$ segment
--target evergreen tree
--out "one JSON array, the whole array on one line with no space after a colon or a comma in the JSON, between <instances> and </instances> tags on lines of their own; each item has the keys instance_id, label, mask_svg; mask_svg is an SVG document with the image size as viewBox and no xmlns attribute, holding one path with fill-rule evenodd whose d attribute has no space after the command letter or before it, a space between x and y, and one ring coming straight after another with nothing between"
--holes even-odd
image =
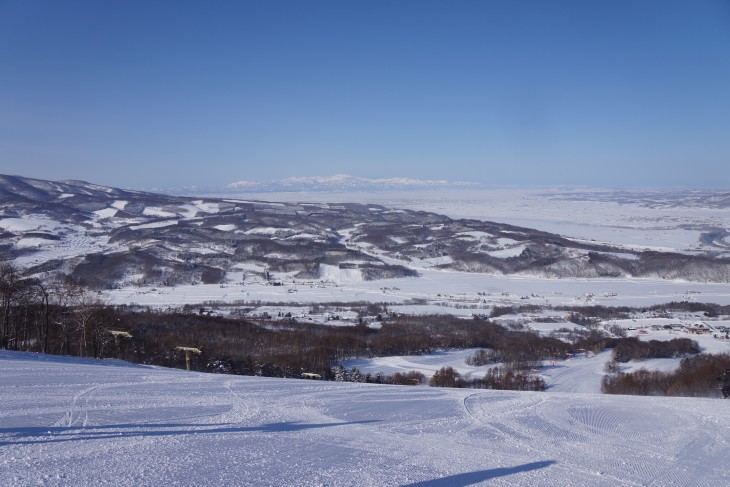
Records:
<instances>
[{"instance_id":1,"label":"evergreen tree","mask_svg":"<svg viewBox=\"0 0 730 487\"><path fill-rule=\"evenodd\" d=\"M358 368L354 367L350 371L349 375L350 381L355 382L363 382L364 378Z\"/></svg>"},{"instance_id":2,"label":"evergreen tree","mask_svg":"<svg viewBox=\"0 0 730 487\"><path fill-rule=\"evenodd\" d=\"M335 381L340 382L344 382L348 381L348 375L342 364L340 364L336 370L335 373Z\"/></svg>"}]
</instances>

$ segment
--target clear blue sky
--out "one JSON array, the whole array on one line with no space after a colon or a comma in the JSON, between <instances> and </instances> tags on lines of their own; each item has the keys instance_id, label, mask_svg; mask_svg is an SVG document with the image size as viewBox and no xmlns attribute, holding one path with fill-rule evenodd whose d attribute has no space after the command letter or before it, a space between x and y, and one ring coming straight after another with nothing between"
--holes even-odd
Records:
<instances>
[{"instance_id":1,"label":"clear blue sky","mask_svg":"<svg viewBox=\"0 0 730 487\"><path fill-rule=\"evenodd\" d=\"M146 1L0 0L0 172L51 179L71 178L124 187L216 185L239 181L344 173L366 177L404 177L478 181L490 184L578 184L604 186L730 186L730 0L474 1Z\"/></svg>"}]
</instances>

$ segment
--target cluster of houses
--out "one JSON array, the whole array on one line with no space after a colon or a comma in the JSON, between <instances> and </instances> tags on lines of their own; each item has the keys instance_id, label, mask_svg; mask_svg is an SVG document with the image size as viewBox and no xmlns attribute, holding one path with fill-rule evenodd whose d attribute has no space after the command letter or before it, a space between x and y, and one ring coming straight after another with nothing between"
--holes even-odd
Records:
<instances>
[{"instance_id":1,"label":"cluster of houses","mask_svg":"<svg viewBox=\"0 0 730 487\"><path fill-rule=\"evenodd\" d=\"M676 323L660 325L660 324L651 325L650 328L655 331L665 330L678 331L688 333L701 335L710 334L719 334L726 335L730 333L730 327L721 325L711 326L703 322L694 322L696 323L688 324Z\"/></svg>"}]
</instances>

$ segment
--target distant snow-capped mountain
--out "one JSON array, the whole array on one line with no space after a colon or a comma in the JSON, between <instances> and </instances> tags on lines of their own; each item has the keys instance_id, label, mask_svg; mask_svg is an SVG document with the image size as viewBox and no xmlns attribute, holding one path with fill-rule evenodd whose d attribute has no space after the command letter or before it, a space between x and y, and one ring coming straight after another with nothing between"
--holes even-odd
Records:
<instances>
[{"instance_id":1,"label":"distant snow-capped mountain","mask_svg":"<svg viewBox=\"0 0 730 487\"><path fill-rule=\"evenodd\" d=\"M414 179L410 178L392 178L378 179L357 177L341 174L327 177L316 176L310 177L294 177L281 180L265 181L238 181L226 186L226 190L260 192L295 191L331 191L376 190L444 188L467 187L477 187L481 184L474 182L459 182L443 180Z\"/></svg>"}]
</instances>

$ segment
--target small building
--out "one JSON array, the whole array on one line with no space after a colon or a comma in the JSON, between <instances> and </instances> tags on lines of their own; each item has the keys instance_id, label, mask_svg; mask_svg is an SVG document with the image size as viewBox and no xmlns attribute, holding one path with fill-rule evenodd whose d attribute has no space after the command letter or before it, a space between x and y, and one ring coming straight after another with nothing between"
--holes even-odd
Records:
<instances>
[{"instance_id":1,"label":"small building","mask_svg":"<svg viewBox=\"0 0 730 487\"><path fill-rule=\"evenodd\" d=\"M689 333L700 334L705 334L710 332L711 331L709 326L704 323L700 322L701 323L696 323L691 325L688 329Z\"/></svg>"}]
</instances>

